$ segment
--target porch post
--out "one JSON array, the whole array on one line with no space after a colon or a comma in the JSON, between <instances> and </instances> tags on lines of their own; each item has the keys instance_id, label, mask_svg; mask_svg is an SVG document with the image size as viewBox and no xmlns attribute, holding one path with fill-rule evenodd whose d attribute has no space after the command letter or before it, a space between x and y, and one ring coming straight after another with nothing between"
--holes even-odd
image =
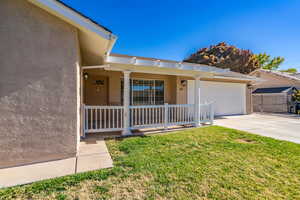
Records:
<instances>
[{"instance_id":1,"label":"porch post","mask_svg":"<svg viewBox=\"0 0 300 200\"><path fill-rule=\"evenodd\" d=\"M124 71L124 82L123 86L124 86L123 92L124 90L123 99L124 114L123 119L124 125L124 129L122 133L123 136L126 136L131 135L130 124L130 108L129 110L130 102L130 71Z\"/></svg>"},{"instance_id":2,"label":"porch post","mask_svg":"<svg viewBox=\"0 0 300 200\"><path fill-rule=\"evenodd\" d=\"M194 112L195 126L195 127L199 127L201 126L200 113L200 76L196 76L198 77L195 77L195 81L194 88L195 89L194 94L194 104L195 108Z\"/></svg>"}]
</instances>

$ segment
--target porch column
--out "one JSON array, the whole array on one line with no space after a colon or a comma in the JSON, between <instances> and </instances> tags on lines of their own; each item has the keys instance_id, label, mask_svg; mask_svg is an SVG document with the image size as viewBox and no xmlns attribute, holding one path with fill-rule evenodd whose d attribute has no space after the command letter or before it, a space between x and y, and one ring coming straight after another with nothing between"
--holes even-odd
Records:
<instances>
[{"instance_id":1,"label":"porch column","mask_svg":"<svg viewBox=\"0 0 300 200\"><path fill-rule=\"evenodd\" d=\"M130 102L130 71L124 71L124 82L123 86L124 86L123 92L124 90L123 98L124 116L123 114L124 129L122 133L123 136L131 135L130 124L130 108L129 110Z\"/></svg>"},{"instance_id":2,"label":"porch column","mask_svg":"<svg viewBox=\"0 0 300 200\"><path fill-rule=\"evenodd\" d=\"M200 76L196 76L198 77L195 77L195 81L194 88L195 89L194 94L194 104L195 108L194 113L195 123L195 127L199 127L201 126L200 119Z\"/></svg>"}]
</instances>

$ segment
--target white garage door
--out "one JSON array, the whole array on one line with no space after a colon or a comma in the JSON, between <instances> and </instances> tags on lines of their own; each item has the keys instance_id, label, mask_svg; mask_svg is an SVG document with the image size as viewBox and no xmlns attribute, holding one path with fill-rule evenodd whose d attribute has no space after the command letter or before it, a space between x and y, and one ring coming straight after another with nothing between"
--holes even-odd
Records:
<instances>
[{"instance_id":1,"label":"white garage door","mask_svg":"<svg viewBox=\"0 0 300 200\"><path fill-rule=\"evenodd\" d=\"M200 91L200 95L201 103L210 102L214 102L214 111L216 116L227 115L246 114L246 84L236 83L217 82L209 81L201 81ZM188 81L188 103L193 105L194 101L194 81Z\"/></svg>"}]
</instances>

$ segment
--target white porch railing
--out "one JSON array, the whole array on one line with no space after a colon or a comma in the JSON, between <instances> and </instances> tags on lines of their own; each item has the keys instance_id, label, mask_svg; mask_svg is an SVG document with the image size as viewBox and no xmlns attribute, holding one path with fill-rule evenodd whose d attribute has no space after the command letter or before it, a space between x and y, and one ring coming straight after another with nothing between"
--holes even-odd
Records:
<instances>
[{"instance_id":1,"label":"white porch railing","mask_svg":"<svg viewBox=\"0 0 300 200\"><path fill-rule=\"evenodd\" d=\"M213 124L214 116L213 103L208 103L206 104L201 104L200 107L200 122L203 123L209 123Z\"/></svg>"},{"instance_id":2,"label":"white porch railing","mask_svg":"<svg viewBox=\"0 0 300 200\"><path fill-rule=\"evenodd\" d=\"M178 125L182 125L191 124L195 123L194 116L194 112L195 106L192 104L184 104L170 105L166 104L167 110L166 126Z\"/></svg>"},{"instance_id":3,"label":"white porch railing","mask_svg":"<svg viewBox=\"0 0 300 200\"><path fill-rule=\"evenodd\" d=\"M123 117L124 107L122 106L84 106L84 132L87 133L97 132L118 131L123 130L124 125L123 124L124 119L123 121L124 115Z\"/></svg>"},{"instance_id":4,"label":"white porch railing","mask_svg":"<svg viewBox=\"0 0 300 200\"><path fill-rule=\"evenodd\" d=\"M165 106L161 105L152 105L148 106L130 106L130 128L133 129L143 128L158 127L164 126L165 120Z\"/></svg>"},{"instance_id":5,"label":"white porch railing","mask_svg":"<svg viewBox=\"0 0 300 200\"><path fill-rule=\"evenodd\" d=\"M130 129L153 128L163 127L166 128L171 126L182 125L188 125L197 123L195 120L195 104L177 104L173 105L165 104L163 105L130 106L129 109L129 122ZM124 129L124 106L84 106L83 112L84 122L84 133L102 132L115 131L120 131ZM213 109L213 103L208 103L206 104L200 104L200 114L199 118L201 123L212 123L214 118Z\"/></svg>"}]
</instances>

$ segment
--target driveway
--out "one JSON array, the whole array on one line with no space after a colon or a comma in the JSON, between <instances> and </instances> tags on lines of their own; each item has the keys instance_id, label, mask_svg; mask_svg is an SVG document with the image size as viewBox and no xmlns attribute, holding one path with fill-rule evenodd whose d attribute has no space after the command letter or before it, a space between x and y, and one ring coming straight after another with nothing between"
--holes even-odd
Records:
<instances>
[{"instance_id":1,"label":"driveway","mask_svg":"<svg viewBox=\"0 0 300 200\"><path fill-rule=\"evenodd\" d=\"M217 125L249 132L260 135L293 142L300 144L300 116L293 115L289 114L275 114L259 113L255 113L250 115L232 116L227 116L215 119L215 124Z\"/></svg>"}]
</instances>

